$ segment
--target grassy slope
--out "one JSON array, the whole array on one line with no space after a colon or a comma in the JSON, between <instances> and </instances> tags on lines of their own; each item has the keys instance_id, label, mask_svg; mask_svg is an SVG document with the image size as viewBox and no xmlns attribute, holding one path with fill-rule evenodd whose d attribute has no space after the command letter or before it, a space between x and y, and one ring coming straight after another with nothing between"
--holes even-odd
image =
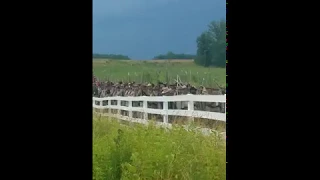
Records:
<instances>
[{"instance_id":1,"label":"grassy slope","mask_svg":"<svg viewBox=\"0 0 320 180\"><path fill-rule=\"evenodd\" d=\"M156 128L153 126L146 127L141 125L136 125L132 127L120 125L117 121L102 119L93 118L93 179L98 180L117 180L122 179L126 180L139 179L152 179L167 180L171 179L202 180L222 180L226 179L226 157L225 142L219 140L214 136L205 136L191 132L188 132L183 129L177 128L168 132L162 129ZM123 132L119 134L119 129Z\"/></svg>"},{"instance_id":2,"label":"grassy slope","mask_svg":"<svg viewBox=\"0 0 320 180\"><path fill-rule=\"evenodd\" d=\"M114 81L122 80L127 81L146 82L148 81L155 82L158 80L166 82L166 77L168 77L169 82L173 82L177 78L177 74L183 82L189 82L195 85L201 85L202 83L206 86L214 87L216 86L213 80L214 78L219 85L225 87L226 83L226 68L206 68L199 66L195 65L192 60L176 60L168 61L164 60L146 61L141 61L123 60L125 61L113 60L115 61L104 59L93 59L93 69L95 73L99 78L104 79L108 79Z\"/></svg>"}]
</instances>

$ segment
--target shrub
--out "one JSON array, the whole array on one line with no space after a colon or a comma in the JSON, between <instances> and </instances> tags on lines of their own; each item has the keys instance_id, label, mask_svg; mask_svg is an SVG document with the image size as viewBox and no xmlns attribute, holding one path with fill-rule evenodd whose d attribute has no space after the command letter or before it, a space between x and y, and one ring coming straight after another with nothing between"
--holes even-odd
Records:
<instances>
[{"instance_id":1,"label":"shrub","mask_svg":"<svg viewBox=\"0 0 320 180\"><path fill-rule=\"evenodd\" d=\"M153 179L166 180L170 179L205 180L222 180L226 179L226 156L225 141L222 141L215 136L205 136L199 133L187 131L181 127L175 126L170 130L162 128L158 128L153 125L146 126L138 124L131 126L126 126L121 124L115 120L106 119L98 120L94 117L93 124L93 179L98 180L116 180Z\"/></svg>"}]
</instances>

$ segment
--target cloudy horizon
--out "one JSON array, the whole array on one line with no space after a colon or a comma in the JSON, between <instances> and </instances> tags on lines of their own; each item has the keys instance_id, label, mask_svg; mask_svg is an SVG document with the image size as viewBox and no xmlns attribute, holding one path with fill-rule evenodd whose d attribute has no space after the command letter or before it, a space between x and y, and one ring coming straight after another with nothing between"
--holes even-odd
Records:
<instances>
[{"instance_id":1,"label":"cloudy horizon","mask_svg":"<svg viewBox=\"0 0 320 180\"><path fill-rule=\"evenodd\" d=\"M164 54L170 51L175 53L196 54L196 39L202 32L206 30L209 23L213 20L226 19L226 0L201 0L197 1L191 0L125 0L118 1L114 0L93 0L93 52L103 54L120 54L129 56L132 59L152 59L155 55Z\"/></svg>"}]
</instances>

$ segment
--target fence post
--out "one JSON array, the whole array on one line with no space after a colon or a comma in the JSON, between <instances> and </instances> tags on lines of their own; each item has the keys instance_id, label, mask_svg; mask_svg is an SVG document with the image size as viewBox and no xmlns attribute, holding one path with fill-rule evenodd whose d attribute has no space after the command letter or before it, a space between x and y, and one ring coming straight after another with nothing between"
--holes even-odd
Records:
<instances>
[{"instance_id":1,"label":"fence post","mask_svg":"<svg viewBox=\"0 0 320 180\"><path fill-rule=\"evenodd\" d=\"M189 118L190 121L193 122L194 122L193 111L194 113L194 102L195 101L191 100L189 101L188 102L188 111L191 112L191 116Z\"/></svg>"},{"instance_id":2,"label":"fence post","mask_svg":"<svg viewBox=\"0 0 320 180\"><path fill-rule=\"evenodd\" d=\"M143 112L143 118L146 122L148 119L148 113L147 112ZM145 111L148 107L147 106L147 102L149 101L145 100L143 102L143 108Z\"/></svg>"},{"instance_id":3,"label":"fence post","mask_svg":"<svg viewBox=\"0 0 320 180\"><path fill-rule=\"evenodd\" d=\"M101 99L99 99L100 105L99 104L100 108L100 113L103 113L103 100Z\"/></svg>"},{"instance_id":4,"label":"fence post","mask_svg":"<svg viewBox=\"0 0 320 180\"><path fill-rule=\"evenodd\" d=\"M225 115L227 112L226 110L227 106L226 108L227 100L226 95L225 93L225 98L224 111Z\"/></svg>"},{"instance_id":5,"label":"fence post","mask_svg":"<svg viewBox=\"0 0 320 180\"><path fill-rule=\"evenodd\" d=\"M167 101L163 101L163 109L165 113L163 116L163 123L168 124L168 101L166 100Z\"/></svg>"},{"instance_id":6,"label":"fence post","mask_svg":"<svg viewBox=\"0 0 320 180\"><path fill-rule=\"evenodd\" d=\"M121 100L117 100L117 108L118 106L117 111L118 116L122 115L121 114L121 108L120 110L121 104Z\"/></svg>"},{"instance_id":7,"label":"fence post","mask_svg":"<svg viewBox=\"0 0 320 180\"><path fill-rule=\"evenodd\" d=\"M128 114L131 121L132 115L132 101L129 100L128 103L128 109L129 107Z\"/></svg>"},{"instance_id":8,"label":"fence post","mask_svg":"<svg viewBox=\"0 0 320 180\"><path fill-rule=\"evenodd\" d=\"M92 102L93 107L95 104L95 99L93 97Z\"/></svg>"},{"instance_id":9,"label":"fence post","mask_svg":"<svg viewBox=\"0 0 320 180\"><path fill-rule=\"evenodd\" d=\"M108 106L110 105L109 102L110 104L110 100L106 100L107 104L106 105L106 112L108 115L109 111L110 111Z\"/></svg>"},{"instance_id":10,"label":"fence post","mask_svg":"<svg viewBox=\"0 0 320 180\"><path fill-rule=\"evenodd\" d=\"M93 97L92 101L93 105L92 103L93 107L93 112L96 112L95 103L96 105L95 101L96 102L94 97Z\"/></svg>"}]
</instances>

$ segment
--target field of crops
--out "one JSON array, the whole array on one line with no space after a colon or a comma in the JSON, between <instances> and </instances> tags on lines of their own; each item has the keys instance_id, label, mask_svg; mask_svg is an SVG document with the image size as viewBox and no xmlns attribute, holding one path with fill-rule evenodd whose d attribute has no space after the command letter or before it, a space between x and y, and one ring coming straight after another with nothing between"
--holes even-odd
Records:
<instances>
[{"instance_id":1,"label":"field of crops","mask_svg":"<svg viewBox=\"0 0 320 180\"><path fill-rule=\"evenodd\" d=\"M178 75L182 82L186 82L196 86L203 85L207 87L217 87L217 83L222 87L226 86L226 68L207 68L199 66L194 64L193 60L155 60L143 61L125 60L121 61L119 60L97 59L93 59L93 70L95 75L99 78L104 80L117 81L133 81L141 83L142 82L151 82L155 83L158 81L173 83Z\"/></svg>"},{"instance_id":2,"label":"field of crops","mask_svg":"<svg viewBox=\"0 0 320 180\"><path fill-rule=\"evenodd\" d=\"M225 142L215 136L205 136L200 133L189 132L180 127L175 127L171 130L167 130L153 126L134 125L128 126L120 124L117 120L102 119L94 115L93 120L93 180L120 180L118 179L128 180L139 179L144 180L149 179L168 180L174 179L197 180L221 180L226 179L226 151Z\"/></svg>"}]
</instances>

